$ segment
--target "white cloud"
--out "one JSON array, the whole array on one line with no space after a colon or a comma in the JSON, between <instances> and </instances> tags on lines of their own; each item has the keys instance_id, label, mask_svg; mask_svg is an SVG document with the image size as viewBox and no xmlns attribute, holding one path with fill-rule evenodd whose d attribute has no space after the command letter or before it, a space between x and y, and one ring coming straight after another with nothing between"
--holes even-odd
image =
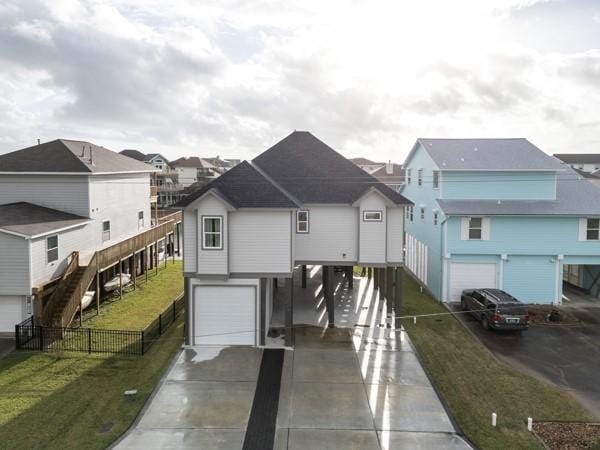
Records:
<instances>
[{"instance_id":1,"label":"white cloud","mask_svg":"<svg viewBox=\"0 0 600 450\"><path fill-rule=\"evenodd\" d=\"M387 3L306 0L301 2L219 0L167 2L160 0L13 2L0 5L0 61L5 68L0 75L0 153L43 139L62 137L85 138L116 149L135 147L176 157L182 154L218 154L249 158L295 129L308 129L348 155L367 154L374 158L402 160L417 136L528 136L548 152L590 149L596 145L596 127L579 125L594 123L600 98L598 50L559 53L536 49L527 39L512 34L511 20L514 10L525 11L548 2L506 0L482 1Z\"/></svg>"}]
</instances>

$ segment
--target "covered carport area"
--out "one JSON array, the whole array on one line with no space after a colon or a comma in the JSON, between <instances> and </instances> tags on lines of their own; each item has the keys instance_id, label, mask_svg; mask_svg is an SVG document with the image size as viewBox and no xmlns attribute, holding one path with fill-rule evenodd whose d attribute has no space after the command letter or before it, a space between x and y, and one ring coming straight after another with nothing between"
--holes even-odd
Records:
<instances>
[{"instance_id":1,"label":"covered carport area","mask_svg":"<svg viewBox=\"0 0 600 450\"><path fill-rule=\"evenodd\" d=\"M600 304L600 256L565 256L563 264L562 277L562 299L564 304L576 302L585 302Z\"/></svg>"}]
</instances>

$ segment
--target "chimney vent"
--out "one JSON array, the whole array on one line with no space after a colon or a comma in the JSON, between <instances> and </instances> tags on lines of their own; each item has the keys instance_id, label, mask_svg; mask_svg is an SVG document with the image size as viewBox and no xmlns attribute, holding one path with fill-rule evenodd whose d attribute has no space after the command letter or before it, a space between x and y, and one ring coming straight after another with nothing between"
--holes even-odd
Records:
<instances>
[{"instance_id":1,"label":"chimney vent","mask_svg":"<svg viewBox=\"0 0 600 450\"><path fill-rule=\"evenodd\" d=\"M393 165L390 159L387 164L386 162L386 174L388 175L392 175L393 173Z\"/></svg>"},{"instance_id":2,"label":"chimney vent","mask_svg":"<svg viewBox=\"0 0 600 450\"><path fill-rule=\"evenodd\" d=\"M37 144L40 145L41 143L39 137L37 140Z\"/></svg>"}]
</instances>

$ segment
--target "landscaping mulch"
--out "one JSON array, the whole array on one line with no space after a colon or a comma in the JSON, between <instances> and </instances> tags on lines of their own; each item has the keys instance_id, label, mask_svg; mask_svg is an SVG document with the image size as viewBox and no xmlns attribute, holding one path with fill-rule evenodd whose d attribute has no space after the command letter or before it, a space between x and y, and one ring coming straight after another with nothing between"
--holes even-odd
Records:
<instances>
[{"instance_id":1,"label":"landscaping mulch","mask_svg":"<svg viewBox=\"0 0 600 450\"><path fill-rule=\"evenodd\" d=\"M531 324L565 325L570 325L579 324L582 322L566 309L551 305L527 305L527 308ZM554 309L560 313L560 321L555 322L548 320L548 316Z\"/></svg>"},{"instance_id":2,"label":"landscaping mulch","mask_svg":"<svg viewBox=\"0 0 600 450\"><path fill-rule=\"evenodd\" d=\"M533 424L533 429L536 434L550 450L571 450L600 449L600 423L582 423L548 422L539 422Z\"/></svg>"}]
</instances>

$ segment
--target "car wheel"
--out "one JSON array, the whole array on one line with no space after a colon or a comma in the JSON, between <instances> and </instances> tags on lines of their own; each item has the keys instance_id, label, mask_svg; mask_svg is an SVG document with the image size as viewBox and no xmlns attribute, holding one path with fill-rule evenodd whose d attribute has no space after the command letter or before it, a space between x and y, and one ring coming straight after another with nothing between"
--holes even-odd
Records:
<instances>
[{"instance_id":1,"label":"car wheel","mask_svg":"<svg viewBox=\"0 0 600 450\"><path fill-rule=\"evenodd\" d=\"M488 330L490 329L489 322L486 316L483 316L481 320L481 323L484 330Z\"/></svg>"}]
</instances>

